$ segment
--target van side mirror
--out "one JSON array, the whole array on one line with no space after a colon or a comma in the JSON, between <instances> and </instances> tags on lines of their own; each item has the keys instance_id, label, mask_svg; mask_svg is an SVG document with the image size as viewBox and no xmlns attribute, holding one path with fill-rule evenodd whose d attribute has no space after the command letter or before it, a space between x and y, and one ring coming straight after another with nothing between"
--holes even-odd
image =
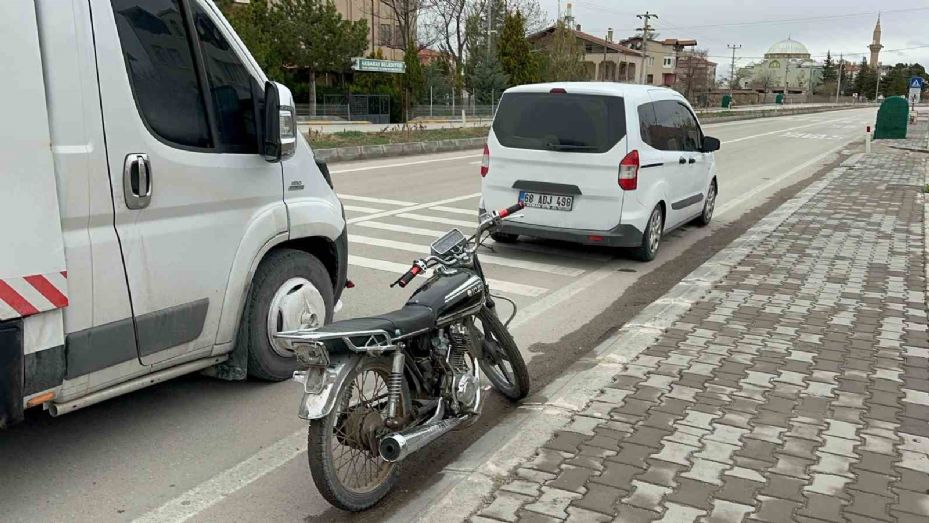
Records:
<instances>
[{"instance_id":1,"label":"van side mirror","mask_svg":"<svg viewBox=\"0 0 929 523\"><path fill-rule=\"evenodd\" d=\"M292 95L288 88L275 82L268 81L265 85L264 112L264 131L262 141L262 155L267 162L278 162L293 155L296 147L296 136L297 130L294 106Z\"/></svg>"},{"instance_id":2,"label":"van side mirror","mask_svg":"<svg viewBox=\"0 0 929 523\"><path fill-rule=\"evenodd\" d=\"M716 151L720 149L721 143L719 139L712 137L708 136L704 136L702 145L701 152L706 153L712 152Z\"/></svg>"}]
</instances>

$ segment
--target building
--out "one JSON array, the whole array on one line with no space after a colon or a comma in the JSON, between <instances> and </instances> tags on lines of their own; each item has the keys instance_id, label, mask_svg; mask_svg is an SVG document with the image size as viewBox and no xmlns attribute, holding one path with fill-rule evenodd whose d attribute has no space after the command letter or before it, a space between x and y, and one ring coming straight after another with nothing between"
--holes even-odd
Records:
<instances>
[{"instance_id":1,"label":"building","mask_svg":"<svg viewBox=\"0 0 929 523\"><path fill-rule=\"evenodd\" d=\"M703 96L715 88L717 64L706 57L704 53L683 51L676 57L675 80L672 86L690 100L696 102Z\"/></svg>"},{"instance_id":2,"label":"building","mask_svg":"<svg viewBox=\"0 0 929 523\"><path fill-rule=\"evenodd\" d=\"M666 39L662 40L649 39L645 42L641 36L636 36L619 41L621 44L629 48L640 52L644 51L647 55L644 65L640 63L640 74L644 72L644 78L636 78L637 82L653 85L672 87L677 83L678 65L678 57L689 48L697 46L697 40Z\"/></svg>"},{"instance_id":3,"label":"building","mask_svg":"<svg viewBox=\"0 0 929 523\"><path fill-rule=\"evenodd\" d=\"M754 63L740 69L738 74L740 79L740 87L754 89L760 92L783 91L799 93L804 92L810 92L821 82L823 65L813 60L809 51L805 45L789 37L772 45L764 55L763 60Z\"/></svg>"},{"instance_id":4,"label":"building","mask_svg":"<svg viewBox=\"0 0 929 523\"><path fill-rule=\"evenodd\" d=\"M639 52L612 41L612 29L608 33L605 39L580 31L580 24L573 27L566 26L565 30L570 32L573 36L578 47L582 48L583 54L583 60L588 76L586 80L591 81L636 82L637 78L636 72L637 66L642 60L642 54ZM536 47L550 47L555 34L558 29L558 25L554 25L527 37L531 44Z\"/></svg>"}]
</instances>

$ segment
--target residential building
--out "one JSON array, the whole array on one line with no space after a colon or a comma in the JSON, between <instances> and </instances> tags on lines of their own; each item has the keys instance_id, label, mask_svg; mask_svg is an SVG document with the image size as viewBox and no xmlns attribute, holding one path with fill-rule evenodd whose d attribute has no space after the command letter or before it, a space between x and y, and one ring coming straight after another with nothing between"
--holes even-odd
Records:
<instances>
[{"instance_id":1,"label":"residential building","mask_svg":"<svg viewBox=\"0 0 929 523\"><path fill-rule=\"evenodd\" d=\"M635 82L637 68L641 61L641 53L612 41L612 29L604 39L581 31L580 24L573 27L564 28L572 34L578 47L582 48L584 63L588 76L585 80L592 81ZM552 43L553 36L558 29L557 24L528 36L530 43L537 47L549 47Z\"/></svg>"},{"instance_id":2,"label":"residential building","mask_svg":"<svg viewBox=\"0 0 929 523\"><path fill-rule=\"evenodd\" d=\"M697 45L697 41L692 39L676 39L670 38L661 40L649 39L645 42L641 36L635 36L619 42L624 46L637 51L644 51L647 55L644 61L644 70L640 61L640 77L636 78L637 82L653 85L672 87L677 83L678 66L677 62L678 58L684 51Z\"/></svg>"}]
</instances>

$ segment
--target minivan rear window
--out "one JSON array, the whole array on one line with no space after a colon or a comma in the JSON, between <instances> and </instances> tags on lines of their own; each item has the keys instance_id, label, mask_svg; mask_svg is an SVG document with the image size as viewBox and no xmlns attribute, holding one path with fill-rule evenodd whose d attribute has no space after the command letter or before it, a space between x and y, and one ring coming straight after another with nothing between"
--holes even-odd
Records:
<instances>
[{"instance_id":1,"label":"minivan rear window","mask_svg":"<svg viewBox=\"0 0 929 523\"><path fill-rule=\"evenodd\" d=\"M622 97L564 93L508 93L502 97L492 127L497 140L505 147L524 149L547 150L580 153L603 153L613 148L626 134L624 102Z\"/></svg>"}]
</instances>

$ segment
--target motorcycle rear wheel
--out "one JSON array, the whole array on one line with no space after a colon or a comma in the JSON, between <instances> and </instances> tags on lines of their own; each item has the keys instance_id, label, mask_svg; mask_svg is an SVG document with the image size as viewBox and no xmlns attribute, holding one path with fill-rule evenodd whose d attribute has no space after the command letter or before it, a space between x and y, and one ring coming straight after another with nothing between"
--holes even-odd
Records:
<instances>
[{"instance_id":1,"label":"motorcycle rear wheel","mask_svg":"<svg viewBox=\"0 0 929 523\"><path fill-rule=\"evenodd\" d=\"M519 401L527 396L531 386L528 369L516 344L506 327L498 317L495 311L485 308L474 318L481 323L477 327L483 332L483 356L479 361L480 368L496 390L511 401Z\"/></svg>"},{"instance_id":2,"label":"motorcycle rear wheel","mask_svg":"<svg viewBox=\"0 0 929 523\"><path fill-rule=\"evenodd\" d=\"M346 511L363 511L376 504L390 492L399 477L400 464L384 461L377 451L377 435L389 432L382 423L387 416L387 386L391 372L390 360L383 358L364 357L346 380L330 413L325 417L311 422L308 433L308 460L313 480L320 493L332 505ZM403 395L408 394L404 387Z\"/></svg>"}]
</instances>

